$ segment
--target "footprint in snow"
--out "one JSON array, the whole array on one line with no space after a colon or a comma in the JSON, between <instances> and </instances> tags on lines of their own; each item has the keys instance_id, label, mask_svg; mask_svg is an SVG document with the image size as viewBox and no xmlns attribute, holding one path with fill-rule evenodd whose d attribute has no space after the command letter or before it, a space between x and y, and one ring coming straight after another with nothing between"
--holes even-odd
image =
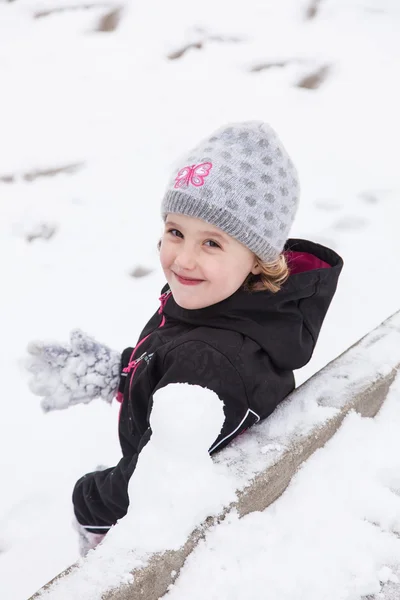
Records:
<instances>
[{"instance_id":1,"label":"footprint in snow","mask_svg":"<svg viewBox=\"0 0 400 600\"><path fill-rule=\"evenodd\" d=\"M314 204L316 208L327 211L331 212L336 211L341 209L343 205L333 200L327 199L318 199Z\"/></svg>"},{"instance_id":2,"label":"footprint in snow","mask_svg":"<svg viewBox=\"0 0 400 600\"><path fill-rule=\"evenodd\" d=\"M345 231L350 231L348 232L364 229L370 222L362 217L351 215L347 215L349 216L344 216L338 220L332 225L332 229L336 230Z\"/></svg>"},{"instance_id":3,"label":"footprint in snow","mask_svg":"<svg viewBox=\"0 0 400 600\"><path fill-rule=\"evenodd\" d=\"M366 192L359 194L359 197L364 203L369 204L376 204L380 201L379 200L378 194L371 192Z\"/></svg>"}]
</instances>

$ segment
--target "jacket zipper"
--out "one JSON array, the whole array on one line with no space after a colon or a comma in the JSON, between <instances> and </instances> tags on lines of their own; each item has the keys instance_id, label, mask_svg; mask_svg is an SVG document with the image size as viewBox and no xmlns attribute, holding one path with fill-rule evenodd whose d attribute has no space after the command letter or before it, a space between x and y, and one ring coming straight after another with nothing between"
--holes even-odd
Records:
<instances>
[{"instance_id":1,"label":"jacket zipper","mask_svg":"<svg viewBox=\"0 0 400 600\"><path fill-rule=\"evenodd\" d=\"M127 376L131 373L130 377L129 386L129 397L131 391L132 383L134 376L138 366L145 356L146 356L147 352L144 352L141 356L136 359L133 358L137 350L150 336L153 333L158 329L164 326L166 321L163 310L168 299L171 293L170 288L159 298L160 304L160 308L157 313L163 316L162 317L160 324L151 332L146 336L139 341L135 348L134 348L130 357L128 365L122 371L127 374ZM119 398L117 395L117 400L121 401L121 406L122 408L123 394L121 394Z\"/></svg>"}]
</instances>

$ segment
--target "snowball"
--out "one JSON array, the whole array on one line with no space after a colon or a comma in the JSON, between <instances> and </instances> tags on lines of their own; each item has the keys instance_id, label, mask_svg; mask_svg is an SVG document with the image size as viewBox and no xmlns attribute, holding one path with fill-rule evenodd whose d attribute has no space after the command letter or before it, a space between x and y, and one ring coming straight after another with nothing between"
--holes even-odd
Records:
<instances>
[{"instance_id":1,"label":"snowball","mask_svg":"<svg viewBox=\"0 0 400 600\"><path fill-rule=\"evenodd\" d=\"M195 385L175 383L159 390L154 394L153 406L150 418L150 425L152 429L152 442L160 451L164 449L169 452L182 452L182 450L191 454L199 452L204 454L219 435L224 421L223 403L213 391Z\"/></svg>"}]
</instances>

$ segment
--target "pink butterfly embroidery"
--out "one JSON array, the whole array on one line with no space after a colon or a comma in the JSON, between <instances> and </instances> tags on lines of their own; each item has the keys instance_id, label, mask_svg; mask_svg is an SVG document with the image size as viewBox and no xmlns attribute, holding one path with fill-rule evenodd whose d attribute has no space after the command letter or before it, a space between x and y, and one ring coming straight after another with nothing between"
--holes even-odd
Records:
<instances>
[{"instance_id":1,"label":"pink butterfly embroidery","mask_svg":"<svg viewBox=\"0 0 400 600\"><path fill-rule=\"evenodd\" d=\"M194 165L183 167L178 173L175 179L175 183L174 188L179 188L190 185L189 183L197 187L204 185L204 180L209 174L213 164L209 162L205 162L198 165Z\"/></svg>"}]
</instances>

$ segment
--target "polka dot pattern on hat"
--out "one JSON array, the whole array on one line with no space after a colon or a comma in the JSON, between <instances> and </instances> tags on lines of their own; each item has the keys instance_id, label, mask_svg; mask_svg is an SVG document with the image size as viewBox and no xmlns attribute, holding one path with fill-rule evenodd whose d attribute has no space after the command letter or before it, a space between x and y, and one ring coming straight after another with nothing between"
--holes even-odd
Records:
<instances>
[{"instance_id":1,"label":"polka dot pattern on hat","mask_svg":"<svg viewBox=\"0 0 400 600\"><path fill-rule=\"evenodd\" d=\"M162 213L164 220L168 213L179 213L200 218L218 227L245 245L264 261L274 260L283 249L298 208L299 198L299 186L297 172L289 156L274 130L268 124L257 121L232 124L222 127L204 140L182 160L179 168L173 173L162 203Z\"/></svg>"}]
</instances>

